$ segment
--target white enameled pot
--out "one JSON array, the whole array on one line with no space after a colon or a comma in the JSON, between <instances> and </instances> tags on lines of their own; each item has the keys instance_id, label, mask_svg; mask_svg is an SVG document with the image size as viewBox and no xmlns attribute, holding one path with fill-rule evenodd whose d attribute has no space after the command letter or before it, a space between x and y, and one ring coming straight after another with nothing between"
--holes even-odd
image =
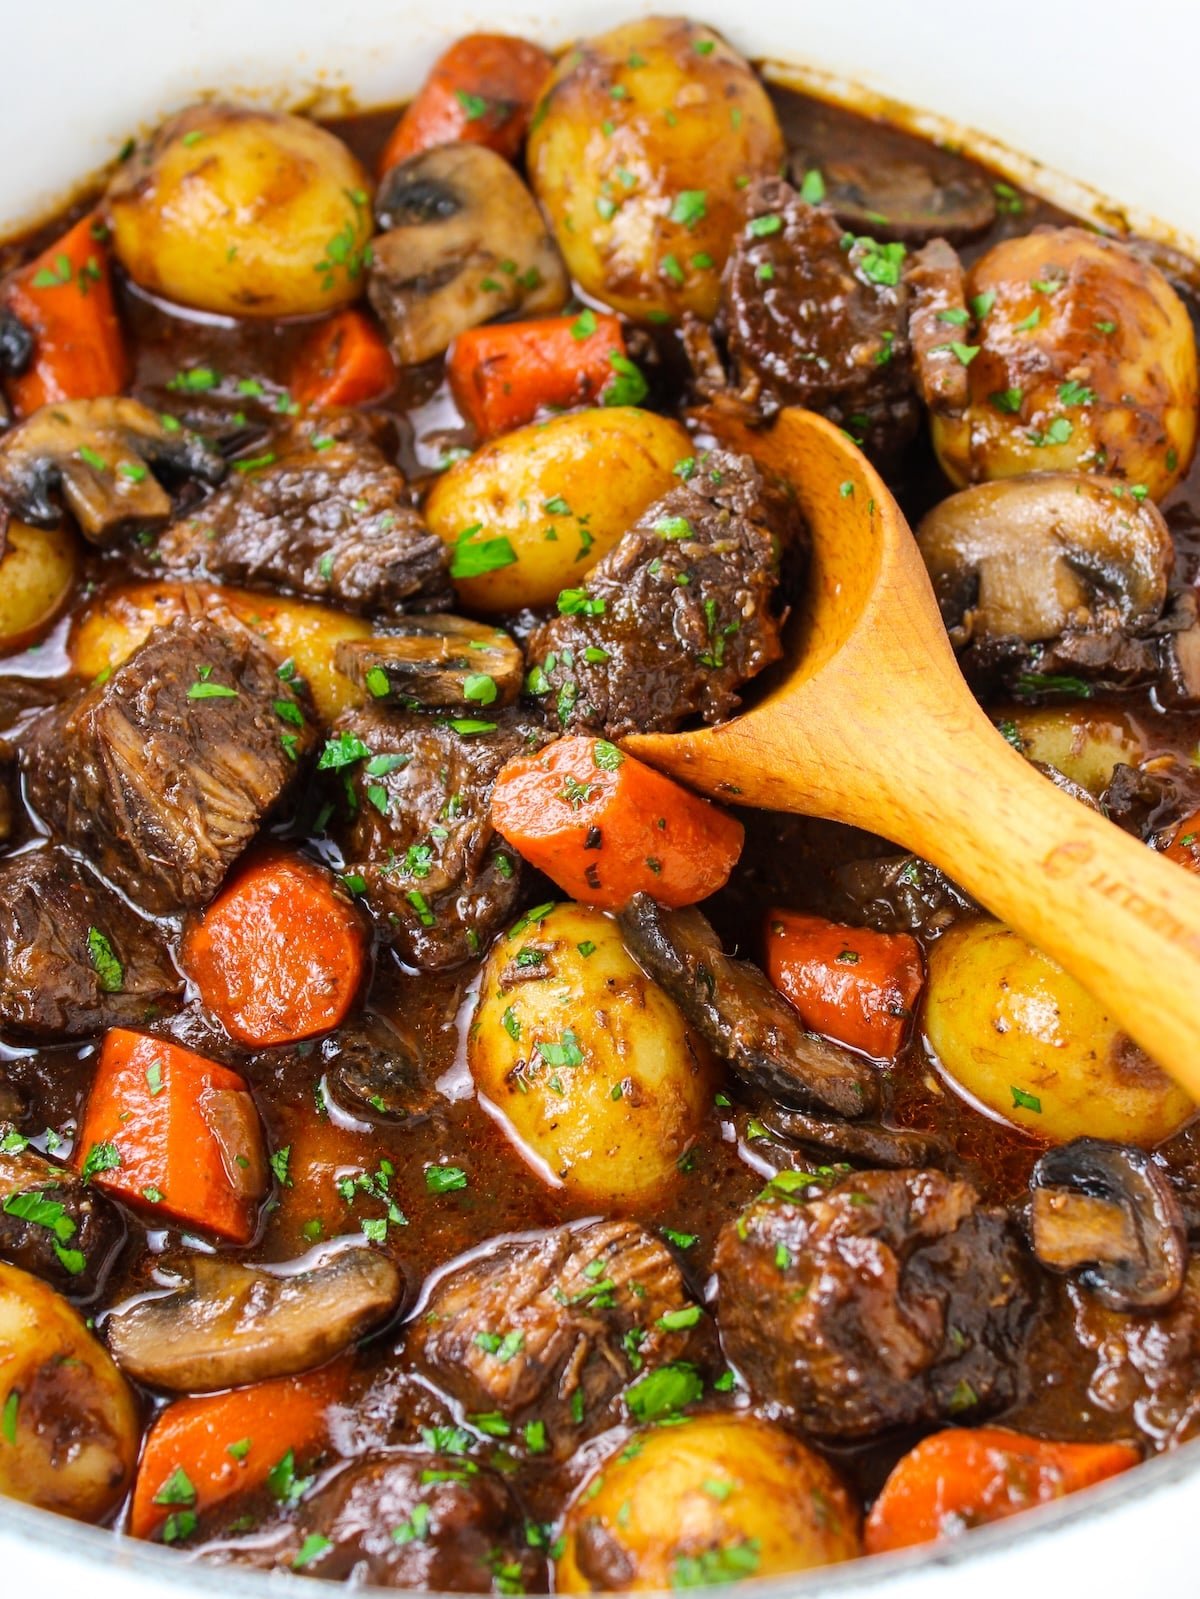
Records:
<instances>
[{"instance_id":1,"label":"white enameled pot","mask_svg":"<svg viewBox=\"0 0 1200 1599\"><path fill-rule=\"evenodd\" d=\"M1112 200L1137 227L1184 246L1200 237L1200 142L1195 107L1200 18L1198 0L1063 0L1027 7L971 4L969 0L835 0L697 0L696 15L720 29L746 54L794 64L828 89L855 83L884 100L934 113L933 131L959 136L1024 182L1085 209ZM632 0L551 0L512 7L480 0L441 0L436 6L381 0L8 0L0 39L0 232L32 220L68 195L77 179L111 159L128 135L207 90L284 105L393 102L413 90L436 52L458 33L482 24L558 43L655 7ZM1126 1599L1138 1593L1181 1599L1200 1592L1200 1448L1199 1444L1022 1520L986 1528L945 1549L863 1561L825 1574L749 1585L761 1599L837 1594L847 1599L1004 1599ZM168 1599L219 1593L231 1599L280 1594L282 1579L197 1566L172 1553L0 1501L0 1596L4 1599Z\"/></svg>"}]
</instances>

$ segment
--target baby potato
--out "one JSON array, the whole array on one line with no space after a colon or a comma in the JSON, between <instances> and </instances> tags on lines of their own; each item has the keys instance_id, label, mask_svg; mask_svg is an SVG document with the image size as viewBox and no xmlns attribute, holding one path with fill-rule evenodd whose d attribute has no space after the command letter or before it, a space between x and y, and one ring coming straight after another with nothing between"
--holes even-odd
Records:
<instances>
[{"instance_id":1,"label":"baby potato","mask_svg":"<svg viewBox=\"0 0 1200 1599\"><path fill-rule=\"evenodd\" d=\"M455 551L451 571L461 600L467 608L489 614L552 605L563 588L575 587L649 505L677 483L673 468L695 451L679 423L633 407L591 408L524 427L499 438L453 466L435 484L425 504L426 523Z\"/></svg>"},{"instance_id":2,"label":"baby potato","mask_svg":"<svg viewBox=\"0 0 1200 1599\"><path fill-rule=\"evenodd\" d=\"M700 1415L671 1427L643 1430L615 1458L601 1463L585 1482L565 1515L562 1552L555 1565L555 1591L574 1593L611 1589L680 1589L800 1571L853 1559L862 1552L858 1510L832 1468L808 1447L779 1428L749 1415Z\"/></svg>"},{"instance_id":3,"label":"baby potato","mask_svg":"<svg viewBox=\"0 0 1200 1599\"><path fill-rule=\"evenodd\" d=\"M925 1036L946 1074L963 1093L993 1115L1053 1144L1081 1137L1105 1139L1152 1148L1173 1134L1195 1111L1190 1099L1124 1034L1098 1001L1056 964L998 921L982 919L956 925L931 947L924 1017Z\"/></svg>"},{"instance_id":4,"label":"baby potato","mask_svg":"<svg viewBox=\"0 0 1200 1599\"><path fill-rule=\"evenodd\" d=\"M81 1520L96 1521L114 1508L126 1494L137 1453L140 1428L133 1394L106 1351L87 1330L81 1317L64 1299L37 1278L8 1264L0 1264L0 1493Z\"/></svg>"},{"instance_id":5,"label":"baby potato","mask_svg":"<svg viewBox=\"0 0 1200 1599\"><path fill-rule=\"evenodd\" d=\"M73 591L78 567L78 545L74 534L65 528L37 528L11 520L5 540L0 543L0 654L15 651L36 642L57 616Z\"/></svg>"},{"instance_id":6,"label":"baby potato","mask_svg":"<svg viewBox=\"0 0 1200 1599\"><path fill-rule=\"evenodd\" d=\"M964 413L932 415L933 443L943 469L956 486L1037 471L1085 470L1121 477L1160 501L1187 471L1195 445L1198 384L1196 341L1185 306L1161 272L1122 244L1076 228L1044 229L999 243L972 267L967 279L967 298L978 318L971 342L979 348L966 369L970 400Z\"/></svg>"},{"instance_id":7,"label":"baby potato","mask_svg":"<svg viewBox=\"0 0 1200 1599\"><path fill-rule=\"evenodd\" d=\"M110 589L86 606L72 626L68 649L74 670L88 680L123 663L158 627L168 624L177 616L201 611L218 619L225 613L261 637L281 659L292 659L299 675L308 683L321 718L329 722L343 710L362 703L365 694L335 666L335 652L340 641L370 638L373 629L365 619L319 604L212 585L150 582L129 584Z\"/></svg>"},{"instance_id":8,"label":"baby potato","mask_svg":"<svg viewBox=\"0 0 1200 1599\"><path fill-rule=\"evenodd\" d=\"M107 193L107 212L117 257L136 284L174 303L238 317L305 316L325 312L357 299L364 285L365 252L373 231L368 176L342 141L307 119L282 113L217 104L192 106L166 121L116 174Z\"/></svg>"},{"instance_id":9,"label":"baby potato","mask_svg":"<svg viewBox=\"0 0 1200 1599\"><path fill-rule=\"evenodd\" d=\"M1051 765L1097 797L1107 786L1118 763L1137 765L1148 752L1131 718L1123 711L1102 711L1076 706L1048 706L1031 709L1019 709L1007 714L1004 721L1013 725L1027 759Z\"/></svg>"},{"instance_id":10,"label":"baby potato","mask_svg":"<svg viewBox=\"0 0 1200 1599\"><path fill-rule=\"evenodd\" d=\"M655 1199L677 1178L677 1162L694 1138L711 1098L709 1062L673 1003L627 954L616 925L600 911L569 902L532 911L495 945L483 972L478 1007L469 1033L468 1062L476 1087L501 1117L529 1165L576 1197L610 1212Z\"/></svg>"},{"instance_id":11,"label":"baby potato","mask_svg":"<svg viewBox=\"0 0 1200 1599\"><path fill-rule=\"evenodd\" d=\"M721 269L744 218L742 196L747 180L780 173L786 149L769 97L746 61L710 29L683 19L658 17L632 22L579 44L562 58L533 115L527 160L530 177L572 274L587 292L633 317L663 320L690 311L710 320L717 310Z\"/></svg>"}]
</instances>

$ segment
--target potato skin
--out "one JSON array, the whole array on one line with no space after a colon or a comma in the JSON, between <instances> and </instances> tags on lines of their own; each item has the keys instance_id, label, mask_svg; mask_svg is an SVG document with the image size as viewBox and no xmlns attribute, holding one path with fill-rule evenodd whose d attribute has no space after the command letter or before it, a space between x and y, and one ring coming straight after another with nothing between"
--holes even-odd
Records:
<instances>
[{"instance_id":1,"label":"potato skin","mask_svg":"<svg viewBox=\"0 0 1200 1599\"><path fill-rule=\"evenodd\" d=\"M283 660L291 658L311 690L315 706L325 722L365 700L362 690L335 667L335 652L339 642L371 637L372 628L365 619L310 601L291 600L247 590L197 583L143 582L107 589L75 619L68 642L73 669L88 681L107 668L115 668L143 644L153 630L184 614L229 615L255 633Z\"/></svg>"},{"instance_id":2,"label":"potato skin","mask_svg":"<svg viewBox=\"0 0 1200 1599\"><path fill-rule=\"evenodd\" d=\"M52 624L74 590L78 567L78 542L69 528L36 528L13 520L8 524L6 543L0 544L0 654L29 646Z\"/></svg>"},{"instance_id":3,"label":"potato skin","mask_svg":"<svg viewBox=\"0 0 1200 1599\"><path fill-rule=\"evenodd\" d=\"M116 254L136 284L174 303L241 318L315 315L354 301L363 289L366 247L373 231L369 178L356 158L334 135L302 117L223 105L197 105L166 121L117 174L108 189L107 210Z\"/></svg>"},{"instance_id":4,"label":"potato skin","mask_svg":"<svg viewBox=\"0 0 1200 1599\"><path fill-rule=\"evenodd\" d=\"M931 947L924 1015L924 1034L948 1077L986 1111L1051 1144L1086 1136L1152 1148L1173 1134L1195 1111L1190 1099L1120 1031L1101 1005L1058 966L998 921L982 919L955 925Z\"/></svg>"},{"instance_id":5,"label":"potato skin","mask_svg":"<svg viewBox=\"0 0 1200 1599\"><path fill-rule=\"evenodd\" d=\"M81 1520L96 1521L112 1510L127 1492L138 1450L139 1422L132 1392L105 1350L87 1330L81 1317L63 1298L34 1276L7 1264L0 1264L0 1406L5 1406L5 1438L0 1444L0 1493Z\"/></svg>"},{"instance_id":6,"label":"potato skin","mask_svg":"<svg viewBox=\"0 0 1200 1599\"><path fill-rule=\"evenodd\" d=\"M1051 765L1098 797L1110 781L1117 763L1137 765L1149 752L1133 720L1127 713L1117 710L1100 710L1071 705L1015 709L1004 717L1020 739L1022 752L1029 760Z\"/></svg>"},{"instance_id":7,"label":"potato skin","mask_svg":"<svg viewBox=\"0 0 1200 1599\"><path fill-rule=\"evenodd\" d=\"M477 543L506 537L517 560L479 577L453 578L460 598L469 609L491 614L552 605L563 588L578 587L585 575L651 503L676 484L674 466L695 452L688 436L677 422L631 407L595 408L574 412L506 434L457 463L436 482L424 506L427 525L453 549L465 529L478 526ZM564 503L570 510L547 509Z\"/></svg>"},{"instance_id":8,"label":"potato skin","mask_svg":"<svg viewBox=\"0 0 1200 1599\"><path fill-rule=\"evenodd\" d=\"M1161 500L1187 470L1195 445L1198 384L1196 342L1186 308L1161 272L1116 241L1075 228L1046 229L999 243L971 268L965 288L969 305L980 296L995 296L970 339L980 350L967 367L969 402L964 416L934 414L931 423L934 446L943 470L956 486L1035 471L1089 471L1106 473L1146 487L1152 499ZM1080 389L1095 397L1081 404Z\"/></svg>"},{"instance_id":9,"label":"potato skin","mask_svg":"<svg viewBox=\"0 0 1200 1599\"><path fill-rule=\"evenodd\" d=\"M501 1117L529 1163L577 1197L612 1213L658 1198L677 1178L677 1162L694 1138L711 1098L710 1064L671 1000L645 975L626 952L615 923L599 910L564 902L532 925L523 920L495 944L482 976L479 1004L469 1033L468 1062L475 1084ZM549 1061L538 1052L539 1043L552 1053Z\"/></svg>"},{"instance_id":10,"label":"potato skin","mask_svg":"<svg viewBox=\"0 0 1200 1599\"><path fill-rule=\"evenodd\" d=\"M744 218L743 181L780 172L785 145L768 96L747 63L712 30L680 18L648 18L584 41L563 56L533 116L527 159L530 177L573 276L586 291L634 318L676 318L687 310L709 319L717 310L721 269ZM703 215L696 216L696 195L703 195Z\"/></svg>"},{"instance_id":11,"label":"potato skin","mask_svg":"<svg viewBox=\"0 0 1200 1599\"><path fill-rule=\"evenodd\" d=\"M562 1553L555 1566L555 1591L583 1594L600 1588L668 1589L741 1577L779 1575L852 1559L862 1553L858 1510L830 1466L802 1443L772 1424L748 1415L700 1415L668 1428L646 1430L635 1435L637 1450L625 1449L591 1473L565 1515Z\"/></svg>"}]
</instances>

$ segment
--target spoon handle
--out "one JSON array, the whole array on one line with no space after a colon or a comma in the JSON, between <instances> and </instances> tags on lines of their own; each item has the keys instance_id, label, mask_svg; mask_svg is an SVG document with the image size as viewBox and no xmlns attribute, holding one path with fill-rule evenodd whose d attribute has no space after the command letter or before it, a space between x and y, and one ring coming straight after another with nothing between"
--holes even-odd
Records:
<instances>
[{"instance_id":1,"label":"spoon handle","mask_svg":"<svg viewBox=\"0 0 1200 1599\"><path fill-rule=\"evenodd\" d=\"M891 835L943 869L992 912L1054 959L1091 990L1125 1029L1198 1102L1200 1090L1200 877L1159 855L1057 788L1036 770L980 715L969 724L924 726L917 760L900 753L881 814Z\"/></svg>"}]
</instances>

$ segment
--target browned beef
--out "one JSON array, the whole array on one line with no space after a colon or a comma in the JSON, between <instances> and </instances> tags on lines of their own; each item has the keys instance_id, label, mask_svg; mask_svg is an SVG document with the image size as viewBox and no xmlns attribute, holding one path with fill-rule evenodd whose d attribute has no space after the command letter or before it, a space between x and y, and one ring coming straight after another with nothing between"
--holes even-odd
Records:
<instances>
[{"instance_id":1,"label":"browned beef","mask_svg":"<svg viewBox=\"0 0 1200 1599\"><path fill-rule=\"evenodd\" d=\"M354 611L387 614L403 608L446 609L451 599L446 549L413 507L402 474L384 456L364 419L347 412L302 418L279 430L252 456L237 463L227 482L186 518L165 529L144 559L154 572L291 591L314 599L329 600Z\"/></svg>"},{"instance_id":2,"label":"browned beef","mask_svg":"<svg viewBox=\"0 0 1200 1599\"><path fill-rule=\"evenodd\" d=\"M156 927L140 918L90 871L57 846L8 858L0 863L0 1029L20 1038L52 1040L97 1034L112 1026L136 1025L177 1000L183 985Z\"/></svg>"},{"instance_id":3,"label":"browned beef","mask_svg":"<svg viewBox=\"0 0 1200 1599\"><path fill-rule=\"evenodd\" d=\"M533 719L512 708L465 717L445 718L372 706L345 713L335 724L320 765L346 779L338 834L351 884L358 877L367 902L405 961L428 970L457 965L482 949L514 912L522 886L522 862L491 827L490 796L498 771L511 756L539 746L545 734Z\"/></svg>"},{"instance_id":4,"label":"browned beef","mask_svg":"<svg viewBox=\"0 0 1200 1599\"><path fill-rule=\"evenodd\" d=\"M348 1465L302 1505L285 1565L290 1565L296 1549L318 1536L330 1542L303 1566L304 1575L393 1588L426 1591L522 1593L545 1591L545 1560L529 1547L515 1499L499 1474L459 1455L438 1455L406 1450L368 1455Z\"/></svg>"},{"instance_id":5,"label":"browned beef","mask_svg":"<svg viewBox=\"0 0 1200 1599\"><path fill-rule=\"evenodd\" d=\"M85 853L114 883L151 912L169 912L206 903L288 786L316 737L307 697L280 676L271 657L248 631L223 628L206 619L180 619L158 630L111 676L38 720L22 752L33 806L67 843Z\"/></svg>"},{"instance_id":6,"label":"browned beef","mask_svg":"<svg viewBox=\"0 0 1200 1599\"><path fill-rule=\"evenodd\" d=\"M73 1297L86 1298L95 1293L124 1237L124 1225L116 1208L69 1169L28 1148L0 1151L0 1258L40 1277Z\"/></svg>"},{"instance_id":7,"label":"browned beef","mask_svg":"<svg viewBox=\"0 0 1200 1599\"><path fill-rule=\"evenodd\" d=\"M775 1405L789 1420L822 1437L860 1439L892 1426L983 1415L1012 1401L1031 1300L1020 1243L1004 1212L982 1208L972 1185L929 1170L853 1173L824 1192L797 1173L781 1174L740 1219L724 1227L716 1252L722 1335L729 1356L743 1373L757 1402Z\"/></svg>"},{"instance_id":8,"label":"browned beef","mask_svg":"<svg viewBox=\"0 0 1200 1599\"><path fill-rule=\"evenodd\" d=\"M780 406L801 405L821 412L846 429L874 455L892 454L913 436L918 423L907 329L908 292L903 273L904 247L849 236L828 211L805 203L783 179L762 179L747 191L747 220L724 270L721 319L742 395L768 413Z\"/></svg>"},{"instance_id":9,"label":"browned beef","mask_svg":"<svg viewBox=\"0 0 1200 1599\"><path fill-rule=\"evenodd\" d=\"M565 730L602 732L612 738L638 731L673 731L696 715L711 723L738 709L740 688L781 655L778 589L780 542L789 525L787 510L768 493L754 464L747 458L717 450L696 460L690 477L650 507L588 576L585 587L559 596L560 614L536 629L528 644L532 691L541 697L549 716Z\"/></svg>"},{"instance_id":10,"label":"browned beef","mask_svg":"<svg viewBox=\"0 0 1200 1599\"><path fill-rule=\"evenodd\" d=\"M600 1221L573 1233L564 1228L535 1237L503 1242L482 1257L444 1277L409 1335L405 1356L470 1412L501 1412L513 1425L513 1436L521 1438L521 1424L531 1417L546 1423L546 1450L563 1459L584 1439L617 1421L614 1404L621 1391L641 1373L678 1357L686 1347L683 1333L662 1327L660 1317L684 1311L688 1301L679 1270L667 1248L631 1220Z\"/></svg>"}]
</instances>

